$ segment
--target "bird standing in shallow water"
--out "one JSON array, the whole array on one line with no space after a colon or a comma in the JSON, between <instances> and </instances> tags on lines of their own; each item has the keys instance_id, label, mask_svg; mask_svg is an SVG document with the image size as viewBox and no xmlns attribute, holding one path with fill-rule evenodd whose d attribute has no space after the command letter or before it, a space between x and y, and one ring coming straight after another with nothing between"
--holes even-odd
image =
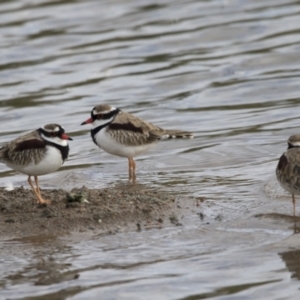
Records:
<instances>
[{"instance_id":1,"label":"bird standing in shallow water","mask_svg":"<svg viewBox=\"0 0 300 300\"><path fill-rule=\"evenodd\" d=\"M145 121L131 114L124 112L119 109L112 106L103 104L93 108L91 112L91 117L81 124L83 125L91 123L94 127L91 131L91 135L94 143L108 153L118 156L128 158L129 178L134 183L136 179L136 164L133 158L145 152L158 142L160 140L174 138L193 138L193 134L190 132L178 130L171 130L163 129Z\"/></svg>"},{"instance_id":2,"label":"bird standing in shallow water","mask_svg":"<svg viewBox=\"0 0 300 300\"><path fill-rule=\"evenodd\" d=\"M279 162L276 169L276 173L277 179L282 187L284 189L292 194L293 210L294 217L296 213L295 202L295 195L300 195L300 135L291 135L288 140L288 147L287 151L283 153L279 160Z\"/></svg>"},{"instance_id":3,"label":"bird standing in shallow water","mask_svg":"<svg viewBox=\"0 0 300 300\"><path fill-rule=\"evenodd\" d=\"M3 146L0 150L0 161L6 164L10 168L21 173L28 175L28 182L36 196L39 204L48 204L52 202L42 198L38 183L38 176L54 172L59 169L67 158L69 153L69 148L67 140L73 140L67 135L66 135L64 130L59 124L47 124L47 125L29 133L19 137ZM34 176L36 188L32 185L31 176Z\"/></svg>"}]
</instances>

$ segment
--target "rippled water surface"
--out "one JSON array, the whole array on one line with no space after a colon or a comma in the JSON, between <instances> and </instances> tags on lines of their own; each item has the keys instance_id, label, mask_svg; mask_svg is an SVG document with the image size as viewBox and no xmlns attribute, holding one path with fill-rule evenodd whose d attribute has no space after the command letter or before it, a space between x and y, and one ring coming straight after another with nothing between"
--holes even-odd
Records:
<instances>
[{"instance_id":1,"label":"rippled water surface","mask_svg":"<svg viewBox=\"0 0 300 300\"><path fill-rule=\"evenodd\" d=\"M300 1L278 0L213 0L209 1L137 0L88 0L68 1L16 0L0 1L0 144L10 140L23 133L51 122L61 123L73 138L70 158L59 172L41 177L41 186L70 188L76 186L102 187L127 180L127 161L100 151L91 141L88 128L79 125L88 118L93 105L108 103L135 114L162 127L189 130L195 133L195 139L163 142L137 160L139 183L194 197L206 197L201 207L204 217L203 221L196 214L187 216L182 227L125 233L104 237L43 238L0 242L0 299L176 299L181 300L212 299L299 299L299 259L298 225L290 218L292 206L290 197L280 189L274 178L276 161L285 148L288 136L299 131L300 91L299 85L300 65ZM11 182L17 186L26 184L26 177L0 164L1 187Z\"/></svg>"}]
</instances>

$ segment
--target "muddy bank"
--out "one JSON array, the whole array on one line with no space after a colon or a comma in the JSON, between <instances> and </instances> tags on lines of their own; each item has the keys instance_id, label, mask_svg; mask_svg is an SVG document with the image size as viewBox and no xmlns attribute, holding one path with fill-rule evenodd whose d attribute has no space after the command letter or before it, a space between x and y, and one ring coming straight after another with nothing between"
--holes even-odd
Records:
<instances>
[{"instance_id":1,"label":"muddy bank","mask_svg":"<svg viewBox=\"0 0 300 300\"><path fill-rule=\"evenodd\" d=\"M0 188L0 236L5 237L20 237L44 234L64 234L72 232L84 232L89 231L106 234L112 234L126 230L140 230L157 227L161 227L167 224L181 225L182 214L180 210L179 201L175 196L159 191L148 190L137 185L133 186L124 185L122 186L100 189L76 188L69 192L59 189L41 191L44 198L52 201L52 205L38 205L32 191L24 187L17 188L12 191L7 191Z\"/></svg>"}]
</instances>

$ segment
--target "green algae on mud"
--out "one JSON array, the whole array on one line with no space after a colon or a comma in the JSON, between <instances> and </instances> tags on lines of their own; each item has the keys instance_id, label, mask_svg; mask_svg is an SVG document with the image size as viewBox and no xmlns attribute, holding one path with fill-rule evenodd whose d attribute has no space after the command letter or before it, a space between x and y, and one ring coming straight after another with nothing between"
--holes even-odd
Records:
<instances>
[{"instance_id":1,"label":"green algae on mud","mask_svg":"<svg viewBox=\"0 0 300 300\"><path fill-rule=\"evenodd\" d=\"M111 234L127 230L139 230L147 228L159 228L166 224L180 225L180 214L175 196L161 191L155 191L127 185L100 189L75 188L69 192L60 189L46 190L42 190L42 194L44 198L52 201L51 205L37 205L35 196L31 190L20 187L8 192L4 188L0 189L0 236L5 237L20 237L44 234L65 234L73 232L84 232L89 231L106 234Z\"/></svg>"}]
</instances>

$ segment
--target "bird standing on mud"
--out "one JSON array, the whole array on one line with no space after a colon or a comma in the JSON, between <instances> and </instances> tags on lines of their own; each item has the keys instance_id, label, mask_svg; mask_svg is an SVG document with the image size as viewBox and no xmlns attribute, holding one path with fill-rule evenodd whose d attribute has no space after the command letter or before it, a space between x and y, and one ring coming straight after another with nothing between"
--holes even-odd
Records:
<instances>
[{"instance_id":1,"label":"bird standing on mud","mask_svg":"<svg viewBox=\"0 0 300 300\"><path fill-rule=\"evenodd\" d=\"M91 131L91 135L94 143L105 151L113 155L128 158L129 180L136 181L136 164L133 158L147 151L160 140L175 138L193 138L193 134L190 132L178 130L171 130L163 129L145 121L129 113L124 112L121 110L112 106L103 104L93 108L91 112L91 117L80 125L83 125L91 123L94 127Z\"/></svg>"},{"instance_id":2,"label":"bird standing on mud","mask_svg":"<svg viewBox=\"0 0 300 300\"><path fill-rule=\"evenodd\" d=\"M73 140L67 135L66 135L64 130L59 124L47 124L47 125L29 133L19 137L3 146L0 150L0 162L2 162L12 169L21 173L28 175L28 182L36 196L39 204L49 204L52 202L42 198L38 183L38 176L54 172L59 169L67 158L69 153L69 149L68 140ZM35 188L31 180L31 176L34 176L36 186Z\"/></svg>"}]
</instances>

